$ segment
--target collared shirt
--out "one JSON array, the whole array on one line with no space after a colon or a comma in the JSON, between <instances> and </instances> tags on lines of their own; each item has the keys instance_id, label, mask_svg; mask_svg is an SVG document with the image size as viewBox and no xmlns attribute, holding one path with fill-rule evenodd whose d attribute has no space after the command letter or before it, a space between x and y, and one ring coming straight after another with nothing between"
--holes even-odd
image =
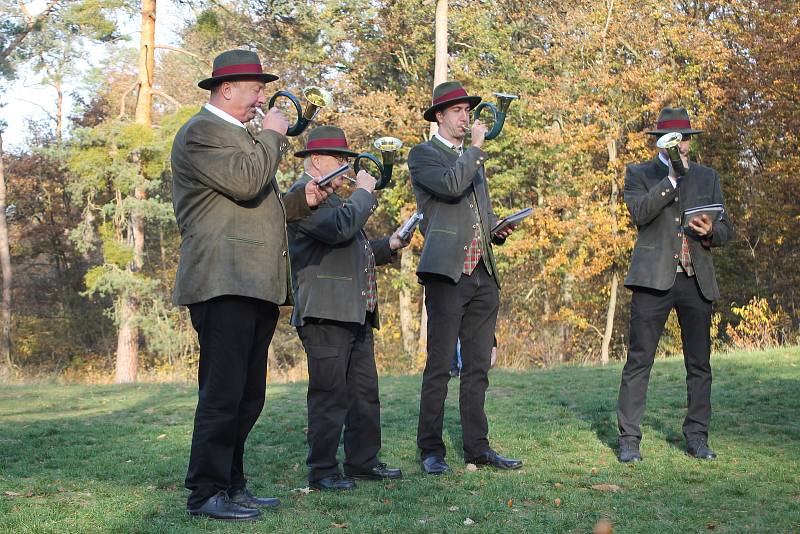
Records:
<instances>
[{"instance_id":1,"label":"collared shirt","mask_svg":"<svg viewBox=\"0 0 800 534\"><path fill-rule=\"evenodd\" d=\"M204 106L205 109L219 117L227 122L242 128L246 129L245 125L240 121L235 118L226 112L207 102Z\"/></svg>"},{"instance_id":2,"label":"collared shirt","mask_svg":"<svg viewBox=\"0 0 800 534\"><path fill-rule=\"evenodd\" d=\"M443 137L437 132L433 135L447 147L455 151L460 155L463 153L463 145L455 145Z\"/></svg>"}]
</instances>

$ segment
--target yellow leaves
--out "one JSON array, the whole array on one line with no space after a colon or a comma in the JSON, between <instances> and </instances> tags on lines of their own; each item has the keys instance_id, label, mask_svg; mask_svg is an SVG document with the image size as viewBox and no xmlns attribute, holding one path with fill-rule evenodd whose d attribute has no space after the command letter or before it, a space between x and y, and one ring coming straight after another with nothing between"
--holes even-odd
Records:
<instances>
[{"instance_id":1,"label":"yellow leaves","mask_svg":"<svg viewBox=\"0 0 800 534\"><path fill-rule=\"evenodd\" d=\"M790 321L786 313L779 304L774 311L766 298L759 298L754 296L746 305L739 307L732 306L731 310L741 321L735 326L727 324L726 333L735 347L746 349L758 349L776 346L779 342L785 328L790 325Z\"/></svg>"}]
</instances>

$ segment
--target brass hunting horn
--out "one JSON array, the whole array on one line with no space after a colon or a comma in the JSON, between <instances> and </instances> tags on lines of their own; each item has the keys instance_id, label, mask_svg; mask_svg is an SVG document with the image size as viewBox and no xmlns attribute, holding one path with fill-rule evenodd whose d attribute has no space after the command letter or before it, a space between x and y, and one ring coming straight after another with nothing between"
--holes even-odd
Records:
<instances>
[{"instance_id":1,"label":"brass hunting horn","mask_svg":"<svg viewBox=\"0 0 800 534\"><path fill-rule=\"evenodd\" d=\"M474 119L478 120L483 109L488 108L492 113L494 117L494 123L492 128L485 136L486 141L496 138L502 130L508 109L512 101L519 98L518 96L509 94L497 92L493 94L498 98L498 103L496 106L489 102L481 102L474 110Z\"/></svg>"},{"instance_id":2,"label":"brass hunting horn","mask_svg":"<svg viewBox=\"0 0 800 534\"><path fill-rule=\"evenodd\" d=\"M392 172L395 158L395 154L403 145L402 140L392 137L382 137L375 140L373 146L379 150L381 154L381 160L376 156L370 153L366 152L357 155L353 163L354 172L358 173L361 168L361 160L366 159L370 160L378 167L380 176L376 184L375 189L382 189L388 186L392 176Z\"/></svg>"},{"instance_id":3,"label":"brass hunting horn","mask_svg":"<svg viewBox=\"0 0 800 534\"><path fill-rule=\"evenodd\" d=\"M660 137L655 145L660 149L666 149L673 169L678 176L683 176L686 174L687 170L682 161L678 147L683 137L681 133L677 132L670 132Z\"/></svg>"},{"instance_id":4,"label":"brass hunting horn","mask_svg":"<svg viewBox=\"0 0 800 534\"><path fill-rule=\"evenodd\" d=\"M331 107L333 100L331 94L326 90L319 87L311 86L303 89L303 95L308 102L305 111L302 110L301 104L298 98L290 92L283 90L276 92L271 98L268 103L268 108L272 108L279 97L285 97L289 99L295 107L297 114L297 121L287 130L287 136L296 136L302 133L308 126L322 107ZM256 109L263 118L263 113L260 108Z\"/></svg>"}]
</instances>

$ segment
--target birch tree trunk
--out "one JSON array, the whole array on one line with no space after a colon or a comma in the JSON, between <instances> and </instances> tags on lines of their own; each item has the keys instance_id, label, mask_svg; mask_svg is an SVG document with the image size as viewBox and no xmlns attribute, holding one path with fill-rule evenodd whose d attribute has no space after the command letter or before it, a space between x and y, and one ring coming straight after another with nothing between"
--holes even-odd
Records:
<instances>
[{"instance_id":1,"label":"birch tree trunk","mask_svg":"<svg viewBox=\"0 0 800 534\"><path fill-rule=\"evenodd\" d=\"M6 216L6 184L4 172L2 132L0 132L0 266L3 280L2 293L2 330L0 334L0 380L6 379L10 376L12 368L11 350L12 294L12 285L13 275L11 261L8 226Z\"/></svg>"},{"instance_id":2,"label":"birch tree trunk","mask_svg":"<svg viewBox=\"0 0 800 534\"><path fill-rule=\"evenodd\" d=\"M615 313L616 308L619 277L612 262L612 274L609 291L609 303L607 308L606 321L602 342L601 351L601 363L604 365L609 362L609 349L612 338ZM612 218L612 232L615 237L618 230L618 224L616 216L618 189L617 182L612 173L611 178L611 190L610 207ZM615 168L617 160L617 147L615 139L609 137L607 140L607 146L610 166Z\"/></svg>"}]
</instances>

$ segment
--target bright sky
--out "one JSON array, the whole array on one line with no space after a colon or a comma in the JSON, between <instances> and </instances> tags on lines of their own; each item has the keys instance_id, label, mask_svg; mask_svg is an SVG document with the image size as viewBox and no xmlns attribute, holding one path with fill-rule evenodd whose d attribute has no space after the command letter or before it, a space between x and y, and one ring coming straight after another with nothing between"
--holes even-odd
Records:
<instances>
[{"instance_id":1,"label":"bright sky","mask_svg":"<svg viewBox=\"0 0 800 534\"><path fill-rule=\"evenodd\" d=\"M46 120L48 113L54 116L56 108L56 94L53 88L41 85L41 77L26 68L17 70L17 79L9 87L3 97L5 106L0 109L0 118L8 124L3 134L3 148L7 151L14 151L25 147L29 120ZM170 0L160 0L157 7L156 44L177 44L176 32L182 25L185 18L192 15L185 6L178 7ZM86 71L104 58L110 45L91 45L84 55L83 64L79 65L80 70ZM125 45L138 49L139 37L138 32L140 19L138 14L128 20L122 21L122 32L131 38ZM68 94L80 86L80 80L70 80L63 89L65 95L64 108L65 119L71 114L73 103ZM38 13L45 7L45 0L34 0L26 3L32 14Z\"/></svg>"}]
</instances>

